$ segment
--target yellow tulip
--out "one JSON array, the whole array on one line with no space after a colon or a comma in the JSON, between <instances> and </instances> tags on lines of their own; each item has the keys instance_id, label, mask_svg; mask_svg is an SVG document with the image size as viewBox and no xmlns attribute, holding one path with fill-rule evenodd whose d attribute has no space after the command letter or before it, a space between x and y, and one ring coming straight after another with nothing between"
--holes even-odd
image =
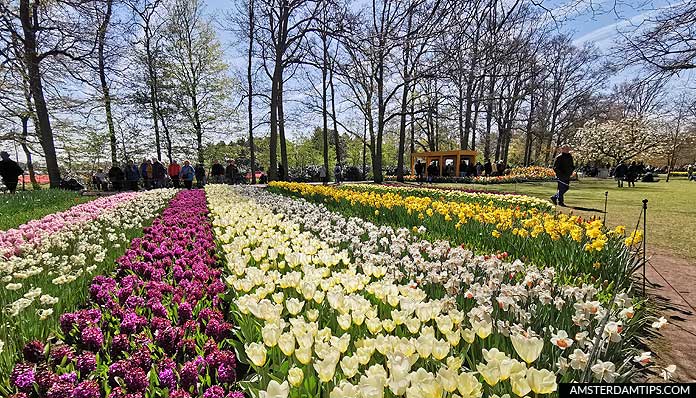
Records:
<instances>
[{"instance_id":1,"label":"yellow tulip","mask_svg":"<svg viewBox=\"0 0 696 398\"><path fill-rule=\"evenodd\" d=\"M262 343L252 342L254 343L245 344L245 352L247 356L253 364L259 367L265 365L267 352L265 347Z\"/></svg>"},{"instance_id":2,"label":"yellow tulip","mask_svg":"<svg viewBox=\"0 0 696 398\"><path fill-rule=\"evenodd\" d=\"M546 369L539 370L534 368L528 368L526 376L527 380L532 391L538 394L548 394L556 391L557 387L556 378L553 372Z\"/></svg>"},{"instance_id":3,"label":"yellow tulip","mask_svg":"<svg viewBox=\"0 0 696 398\"><path fill-rule=\"evenodd\" d=\"M302 369L296 367L292 367L289 371L288 376L288 380L292 386L296 387L300 385L302 383L304 376Z\"/></svg>"},{"instance_id":4,"label":"yellow tulip","mask_svg":"<svg viewBox=\"0 0 696 398\"><path fill-rule=\"evenodd\" d=\"M537 337L533 336L528 337L521 334L510 335L510 337L514 348L518 355L528 364L534 362L539 356L543 348L544 342L543 340Z\"/></svg>"},{"instance_id":5,"label":"yellow tulip","mask_svg":"<svg viewBox=\"0 0 696 398\"><path fill-rule=\"evenodd\" d=\"M483 394L482 385L475 376L471 373L463 373L458 376L457 383L458 381L457 389L462 398L480 398Z\"/></svg>"}]
</instances>

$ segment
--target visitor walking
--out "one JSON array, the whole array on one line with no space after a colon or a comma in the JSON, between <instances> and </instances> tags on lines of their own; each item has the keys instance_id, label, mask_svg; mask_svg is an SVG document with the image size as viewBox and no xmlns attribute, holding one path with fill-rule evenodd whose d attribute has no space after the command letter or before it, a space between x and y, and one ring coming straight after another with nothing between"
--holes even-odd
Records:
<instances>
[{"instance_id":1,"label":"visitor walking","mask_svg":"<svg viewBox=\"0 0 696 398\"><path fill-rule=\"evenodd\" d=\"M440 175L439 174L439 168L434 160L433 160L427 168L427 178L429 183L433 182L435 177Z\"/></svg>"},{"instance_id":2,"label":"visitor walking","mask_svg":"<svg viewBox=\"0 0 696 398\"><path fill-rule=\"evenodd\" d=\"M153 173L152 164L149 159L144 159L140 166L140 170L139 171L141 176L143 180L143 187L147 190L151 189L152 185Z\"/></svg>"},{"instance_id":3,"label":"visitor walking","mask_svg":"<svg viewBox=\"0 0 696 398\"><path fill-rule=\"evenodd\" d=\"M555 159L553 168L557 178L557 193L551 197L551 201L556 205L565 206L564 195L570 188L570 179L575 168L572 155L570 153L570 146L565 145L560 148L561 152Z\"/></svg>"},{"instance_id":4,"label":"visitor walking","mask_svg":"<svg viewBox=\"0 0 696 398\"><path fill-rule=\"evenodd\" d=\"M192 189L193 181L195 175L195 171L188 160L185 160L180 172L179 177L183 181L185 189Z\"/></svg>"},{"instance_id":5,"label":"visitor walking","mask_svg":"<svg viewBox=\"0 0 696 398\"><path fill-rule=\"evenodd\" d=\"M113 164L109 170L108 177L112 184L112 189L115 191L120 191L123 189L124 177L124 172L117 164Z\"/></svg>"},{"instance_id":6,"label":"visitor walking","mask_svg":"<svg viewBox=\"0 0 696 398\"><path fill-rule=\"evenodd\" d=\"M626 177L626 181L628 182L628 186L631 187L635 187L635 182L637 179L640 171L640 167L634 160L629 167L628 165L628 167Z\"/></svg>"},{"instance_id":7,"label":"visitor walking","mask_svg":"<svg viewBox=\"0 0 696 398\"><path fill-rule=\"evenodd\" d=\"M230 159L228 162L227 166L225 169L225 175L228 183L231 184L237 184L238 174L239 176L239 170L237 166L236 165L235 161Z\"/></svg>"},{"instance_id":8,"label":"visitor walking","mask_svg":"<svg viewBox=\"0 0 696 398\"><path fill-rule=\"evenodd\" d=\"M694 165L690 164L687 167L687 171L688 181L690 181L694 179Z\"/></svg>"},{"instance_id":9,"label":"visitor walking","mask_svg":"<svg viewBox=\"0 0 696 398\"><path fill-rule=\"evenodd\" d=\"M319 175L321 182L322 180L323 185L327 185L327 170L324 165L321 165L319 169Z\"/></svg>"},{"instance_id":10,"label":"visitor walking","mask_svg":"<svg viewBox=\"0 0 696 398\"><path fill-rule=\"evenodd\" d=\"M211 168L211 170L210 175L212 179L212 183L217 183L219 184L224 183L225 175L225 167L217 160L215 160Z\"/></svg>"},{"instance_id":11,"label":"visitor walking","mask_svg":"<svg viewBox=\"0 0 696 398\"><path fill-rule=\"evenodd\" d=\"M203 163L198 163L195 168L195 175L197 183L197 188L203 188L206 182L206 172Z\"/></svg>"},{"instance_id":12,"label":"visitor walking","mask_svg":"<svg viewBox=\"0 0 696 398\"><path fill-rule=\"evenodd\" d=\"M170 178L171 178L172 182L174 188L180 188L180 177L179 177L181 170L181 166L175 161L177 160L172 160L172 161L168 167L167 171Z\"/></svg>"},{"instance_id":13,"label":"visitor walking","mask_svg":"<svg viewBox=\"0 0 696 398\"><path fill-rule=\"evenodd\" d=\"M621 188L622 187L624 186L624 181L626 177L628 169L628 167L625 162L626 161L621 161L621 163L617 165L614 171L614 177L617 182L617 187Z\"/></svg>"},{"instance_id":14,"label":"visitor walking","mask_svg":"<svg viewBox=\"0 0 696 398\"><path fill-rule=\"evenodd\" d=\"M334 170L335 180L336 184L341 184L342 180L342 169L340 163L336 163Z\"/></svg>"},{"instance_id":15,"label":"visitor walking","mask_svg":"<svg viewBox=\"0 0 696 398\"><path fill-rule=\"evenodd\" d=\"M475 166L476 174L476 176L480 176L483 175L484 170L484 166L482 165L480 161L478 161Z\"/></svg>"},{"instance_id":16,"label":"visitor walking","mask_svg":"<svg viewBox=\"0 0 696 398\"><path fill-rule=\"evenodd\" d=\"M103 169L98 169L96 173L94 174L93 179L93 184L96 189L97 190L106 191L108 190L108 186L107 175L108 174L104 173Z\"/></svg>"},{"instance_id":17,"label":"visitor walking","mask_svg":"<svg viewBox=\"0 0 696 398\"><path fill-rule=\"evenodd\" d=\"M492 173L492 164L490 160L491 159L486 159L486 160L483 166L484 168L484 174L486 177L490 177Z\"/></svg>"},{"instance_id":18,"label":"visitor walking","mask_svg":"<svg viewBox=\"0 0 696 398\"><path fill-rule=\"evenodd\" d=\"M166 185L166 180L167 170L161 162L157 159L153 159L152 167L153 169L153 176L154 186L157 188L164 188Z\"/></svg>"},{"instance_id":19,"label":"visitor walking","mask_svg":"<svg viewBox=\"0 0 696 398\"><path fill-rule=\"evenodd\" d=\"M425 164L421 162L420 158L419 160L417 160L415 165L414 167L417 179L417 180L421 185L423 182L423 176L425 169Z\"/></svg>"},{"instance_id":20,"label":"visitor walking","mask_svg":"<svg viewBox=\"0 0 696 398\"><path fill-rule=\"evenodd\" d=\"M3 183L7 188L10 193L15 193L18 183L19 176L23 175L24 171L17 163L17 162L10 159L9 153L2 151L0 154L0 177L2 177Z\"/></svg>"},{"instance_id":21,"label":"visitor walking","mask_svg":"<svg viewBox=\"0 0 696 398\"><path fill-rule=\"evenodd\" d=\"M140 177L138 166L131 160L129 160L126 166L125 171L125 177L128 184L128 189L134 191L138 191L138 184Z\"/></svg>"}]
</instances>

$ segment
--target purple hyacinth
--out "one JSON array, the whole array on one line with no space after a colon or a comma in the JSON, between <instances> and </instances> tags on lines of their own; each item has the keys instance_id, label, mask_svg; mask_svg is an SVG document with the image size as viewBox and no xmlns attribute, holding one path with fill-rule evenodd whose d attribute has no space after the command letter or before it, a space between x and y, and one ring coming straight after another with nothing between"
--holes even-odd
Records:
<instances>
[{"instance_id":1,"label":"purple hyacinth","mask_svg":"<svg viewBox=\"0 0 696 398\"><path fill-rule=\"evenodd\" d=\"M27 392L33 390L33 385L35 381L35 377L34 366L30 364L22 363L18 363L14 368L10 375L10 383L18 388L18 390Z\"/></svg>"},{"instance_id":2,"label":"purple hyacinth","mask_svg":"<svg viewBox=\"0 0 696 398\"><path fill-rule=\"evenodd\" d=\"M96 369L96 357L94 353L87 351L85 351L76 358L76 369L79 371L83 378L88 374Z\"/></svg>"},{"instance_id":3,"label":"purple hyacinth","mask_svg":"<svg viewBox=\"0 0 696 398\"><path fill-rule=\"evenodd\" d=\"M174 388L176 384L176 376L174 370L171 368L162 368L158 374L158 378L161 386L170 390Z\"/></svg>"},{"instance_id":4,"label":"purple hyacinth","mask_svg":"<svg viewBox=\"0 0 696 398\"><path fill-rule=\"evenodd\" d=\"M25 360L32 363L39 363L44 361L44 355L45 347L43 343L39 341L35 340L26 344L23 348L22 353Z\"/></svg>"},{"instance_id":5,"label":"purple hyacinth","mask_svg":"<svg viewBox=\"0 0 696 398\"><path fill-rule=\"evenodd\" d=\"M57 345L52 347L50 351L50 358L53 363L57 365L61 364L64 360L68 361L72 361L74 356L72 347L63 344Z\"/></svg>"},{"instance_id":6,"label":"purple hyacinth","mask_svg":"<svg viewBox=\"0 0 696 398\"><path fill-rule=\"evenodd\" d=\"M77 381L77 374L74 372L68 372L70 373L66 373L59 376L59 381L62 382L70 383L71 384L75 384Z\"/></svg>"},{"instance_id":7,"label":"purple hyacinth","mask_svg":"<svg viewBox=\"0 0 696 398\"><path fill-rule=\"evenodd\" d=\"M121 356L119 355L124 352L128 352L130 347L130 343L128 335L122 334L118 334L113 337L111 345L111 349L110 351L112 356L115 357Z\"/></svg>"},{"instance_id":8,"label":"purple hyacinth","mask_svg":"<svg viewBox=\"0 0 696 398\"><path fill-rule=\"evenodd\" d=\"M99 385L96 381L92 380L88 380L80 383L76 386L72 393L72 398L99 398L101 394L100 391Z\"/></svg>"},{"instance_id":9,"label":"purple hyacinth","mask_svg":"<svg viewBox=\"0 0 696 398\"><path fill-rule=\"evenodd\" d=\"M244 396L243 392L239 391L230 391L226 397L227 398L244 398Z\"/></svg>"},{"instance_id":10,"label":"purple hyacinth","mask_svg":"<svg viewBox=\"0 0 696 398\"><path fill-rule=\"evenodd\" d=\"M58 382L53 384L53 385L48 391L46 395L47 398L71 398L75 387L73 383L68 382L59 380Z\"/></svg>"},{"instance_id":11,"label":"purple hyacinth","mask_svg":"<svg viewBox=\"0 0 696 398\"><path fill-rule=\"evenodd\" d=\"M89 349L94 351L98 351L102 347L104 340L103 333L99 327L88 327L83 330L81 334L81 338L83 343Z\"/></svg>"},{"instance_id":12,"label":"purple hyacinth","mask_svg":"<svg viewBox=\"0 0 696 398\"><path fill-rule=\"evenodd\" d=\"M205 392L203 396L203 398L224 398L225 396L225 392L223 388L219 386L215 385L208 388Z\"/></svg>"},{"instance_id":13,"label":"purple hyacinth","mask_svg":"<svg viewBox=\"0 0 696 398\"><path fill-rule=\"evenodd\" d=\"M124 377L124 381L129 392L142 392L146 390L149 384L148 378L146 373L141 369L137 367L131 367Z\"/></svg>"}]
</instances>

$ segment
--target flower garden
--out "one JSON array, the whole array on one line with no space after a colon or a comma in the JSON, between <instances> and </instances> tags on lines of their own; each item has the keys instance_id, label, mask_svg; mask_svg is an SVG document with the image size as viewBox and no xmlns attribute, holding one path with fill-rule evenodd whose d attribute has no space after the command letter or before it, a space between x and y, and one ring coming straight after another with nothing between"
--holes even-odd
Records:
<instances>
[{"instance_id":1,"label":"flower garden","mask_svg":"<svg viewBox=\"0 0 696 398\"><path fill-rule=\"evenodd\" d=\"M434 177L434 181L446 183L457 183L480 184L484 185L489 184L499 184L514 183L536 181L556 181L556 175L552 168L537 166L528 166L526 167L515 167L509 170L508 174L496 176L457 177L453 176L448 177L444 176L440 176ZM413 175L405 175L404 180L414 182L418 179ZM385 180L392 181L396 180L396 176L387 176Z\"/></svg>"},{"instance_id":2,"label":"flower garden","mask_svg":"<svg viewBox=\"0 0 696 398\"><path fill-rule=\"evenodd\" d=\"M546 202L524 196L350 185L337 187L278 182L265 189L216 185L193 191L160 190L124 194L98 199L0 233L3 321L0 327L0 394L19 398L174 397L237 398L340 397L425 397L558 396L558 382L629 381L652 364L651 353L637 351L637 338L666 321L653 317L644 299L633 294L630 275L640 236L626 235L623 229L605 230L601 222L553 213Z\"/></svg>"}]
</instances>

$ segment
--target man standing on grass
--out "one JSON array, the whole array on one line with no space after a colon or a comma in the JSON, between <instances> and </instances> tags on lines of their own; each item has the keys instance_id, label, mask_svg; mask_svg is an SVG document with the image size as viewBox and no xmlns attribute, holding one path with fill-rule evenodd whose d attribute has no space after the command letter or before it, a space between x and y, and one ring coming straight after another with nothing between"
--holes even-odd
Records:
<instances>
[{"instance_id":1,"label":"man standing on grass","mask_svg":"<svg viewBox=\"0 0 696 398\"><path fill-rule=\"evenodd\" d=\"M3 150L0 154L0 177L2 177L3 182L8 189L10 193L15 193L18 183L18 177L23 174L23 170L15 161L11 160L9 154Z\"/></svg>"},{"instance_id":2,"label":"man standing on grass","mask_svg":"<svg viewBox=\"0 0 696 398\"><path fill-rule=\"evenodd\" d=\"M561 152L555 159L553 168L557 178L557 193L551 197L551 201L556 205L565 206L564 199L564 195L570 188L570 178L575 168L572 155L570 153L570 146L564 145L560 148Z\"/></svg>"}]
</instances>

